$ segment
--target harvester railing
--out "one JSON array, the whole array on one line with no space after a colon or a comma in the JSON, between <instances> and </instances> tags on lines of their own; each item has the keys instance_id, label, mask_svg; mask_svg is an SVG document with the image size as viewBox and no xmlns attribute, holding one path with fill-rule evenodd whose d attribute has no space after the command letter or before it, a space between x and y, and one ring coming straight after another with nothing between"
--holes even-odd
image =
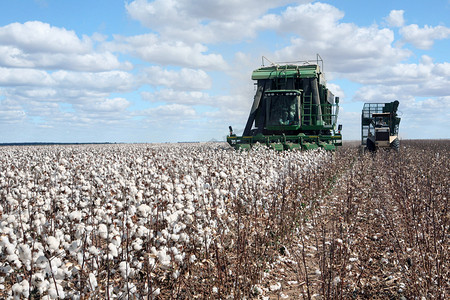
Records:
<instances>
[{"instance_id":1,"label":"harvester railing","mask_svg":"<svg viewBox=\"0 0 450 300\"><path fill-rule=\"evenodd\" d=\"M303 98L303 102L301 106L301 125L311 126L320 125L317 122L317 113L319 105L312 102L312 93L310 94L305 94ZM321 103L320 105L322 113L321 115L324 125L329 125L330 127L334 127L337 121L338 105L336 104L325 103Z\"/></svg>"},{"instance_id":2,"label":"harvester railing","mask_svg":"<svg viewBox=\"0 0 450 300\"><path fill-rule=\"evenodd\" d=\"M286 65L308 65L315 61L316 65L319 65L320 62L320 67L323 73L324 71L324 65L322 57L318 54L316 54L316 58L315 59L307 60L292 61L284 62L273 62L264 56L262 56L262 64L263 68L265 65L265 61L269 62L271 66Z\"/></svg>"}]
</instances>

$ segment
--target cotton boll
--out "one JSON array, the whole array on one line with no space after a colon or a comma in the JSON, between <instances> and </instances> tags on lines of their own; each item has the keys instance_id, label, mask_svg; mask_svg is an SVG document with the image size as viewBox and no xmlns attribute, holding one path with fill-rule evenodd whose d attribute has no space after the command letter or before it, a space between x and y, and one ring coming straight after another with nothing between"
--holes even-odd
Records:
<instances>
[{"instance_id":1,"label":"cotton boll","mask_svg":"<svg viewBox=\"0 0 450 300\"><path fill-rule=\"evenodd\" d=\"M182 263L185 257L185 253L181 253L183 254L178 254L174 256L175 261L178 263Z\"/></svg>"},{"instance_id":2,"label":"cotton boll","mask_svg":"<svg viewBox=\"0 0 450 300\"><path fill-rule=\"evenodd\" d=\"M159 295L160 293L160 288L155 289L152 293L152 296L155 297Z\"/></svg>"},{"instance_id":3,"label":"cotton boll","mask_svg":"<svg viewBox=\"0 0 450 300\"><path fill-rule=\"evenodd\" d=\"M121 261L123 262L119 263L119 270L123 278L127 278L130 274L131 269L129 263L125 261Z\"/></svg>"},{"instance_id":4,"label":"cotton boll","mask_svg":"<svg viewBox=\"0 0 450 300\"><path fill-rule=\"evenodd\" d=\"M145 204L141 204L137 209L138 214L143 217L145 218L149 217L148 216L151 212L151 207Z\"/></svg>"},{"instance_id":5,"label":"cotton boll","mask_svg":"<svg viewBox=\"0 0 450 300\"><path fill-rule=\"evenodd\" d=\"M186 215L185 215L184 219L187 224L192 224L194 221L194 217L192 215L188 214Z\"/></svg>"},{"instance_id":6,"label":"cotton boll","mask_svg":"<svg viewBox=\"0 0 450 300\"><path fill-rule=\"evenodd\" d=\"M136 239L132 242L132 246L135 251L138 251L142 249L142 245L143 243L142 239L138 238Z\"/></svg>"},{"instance_id":7,"label":"cotton boll","mask_svg":"<svg viewBox=\"0 0 450 300\"><path fill-rule=\"evenodd\" d=\"M85 225L85 230L87 234L89 234L93 231L93 227L91 225L87 225L86 227Z\"/></svg>"},{"instance_id":8,"label":"cotton boll","mask_svg":"<svg viewBox=\"0 0 450 300\"><path fill-rule=\"evenodd\" d=\"M93 273L89 273L89 287L91 291L94 291L97 287L98 285L96 277Z\"/></svg>"},{"instance_id":9,"label":"cotton boll","mask_svg":"<svg viewBox=\"0 0 450 300\"><path fill-rule=\"evenodd\" d=\"M16 200L12 197L6 197L6 199L9 205L15 207L17 204L18 206L18 201Z\"/></svg>"},{"instance_id":10,"label":"cotton boll","mask_svg":"<svg viewBox=\"0 0 450 300\"><path fill-rule=\"evenodd\" d=\"M81 239L84 235L86 232L85 224L81 223L76 225L75 238L77 239ZM71 240L70 235L69 238L68 242L72 241Z\"/></svg>"},{"instance_id":11,"label":"cotton boll","mask_svg":"<svg viewBox=\"0 0 450 300\"><path fill-rule=\"evenodd\" d=\"M154 267L156 263L156 261L153 257L149 257L148 260L149 265L150 267Z\"/></svg>"},{"instance_id":12,"label":"cotton boll","mask_svg":"<svg viewBox=\"0 0 450 300\"><path fill-rule=\"evenodd\" d=\"M29 296L29 283L27 280L23 280L22 282L14 284L12 287L12 290L15 296L18 296L22 298L21 296L25 297L23 298L28 298Z\"/></svg>"},{"instance_id":13,"label":"cotton boll","mask_svg":"<svg viewBox=\"0 0 450 300\"><path fill-rule=\"evenodd\" d=\"M197 259L195 255L193 254L192 254L189 259L190 264L191 263L194 263L196 260Z\"/></svg>"},{"instance_id":14,"label":"cotton boll","mask_svg":"<svg viewBox=\"0 0 450 300\"><path fill-rule=\"evenodd\" d=\"M140 238L144 236L147 236L149 231L149 229L144 226L140 225L137 229L136 231L136 235L139 239Z\"/></svg>"},{"instance_id":15,"label":"cotton boll","mask_svg":"<svg viewBox=\"0 0 450 300\"><path fill-rule=\"evenodd\" d=\"M108 230L106 225L104 224L100 224L98 227L98 234L99 234L101 238L106 239L108 235Z\"/></svg>"},{"instance_id":16,"label":"cotton boll","mask_svg":"<svg viewBox=\"0 0 450 300\"><path fill-rule=\"evenodd\" d=\"M2 236L1 239L1 243L6 251L6 253L10 255L10 254L14 254L15 250L15 245L9 242L8 236Z\"/></svg>"},{"instance_id":17,"label":"cotton boll","mask_svg":"<svg viewBox=\"0 0 450 300\"><path fill-rule=\"evenodd\" d=\"M31 260L31 250L29 246L30 245L24 244L19 244L18 247L19 253L19 257L22 261L26 261Z\"/></svg>"},{"instance_id":18,"label":"cotton boll","mask_svg":"<svg viewBox=\"0 0 450 300\"><path fill-rule=\"evenodd\" d=\"M111 244L112 242L116 247L120 247L121 243L121 239L119 235L114 236L111 240Z\"/></svg>"},{"instance_id":19,"label":"cotton boll","mask_svg":"<svg viewBox=\"0 0 450 300\"><path fill-rule=\"evenodd\" d=\"M176 234L171 234L170 238L175 242L178 242L180 238L180 235Z\"/></svg>"},{"instance_id":20,"label":"cotton boll","mask_svg":"<svg viewBox=\"0 0 450 300\"><path fill-rule=\"evenodd\" d=\"M109 251L109 255L113 257L117 257L118 256L118 252L117 248L113 243L109 243L108 247Z\"/></svg>"},{"instance_id":21,"label":"cotton boll","mask_svg":"<svg viewBox=\"0 0 450 300\"><path fill-rule=\"evenodd\" d=\"M57 290L56 290L54 285L50 285L52 286L48 289L48 295L49 295L51 299L64 299L65 297L65 293L62 286L60 284L56 284L56 286ZM59 294L59 298L58 296Z\"/></svg>"},{"instance_id":22,"label":"cotton boll","mask_svg":"<svg viewBox=\"0 0 450 300\"><path fill-rule=\"evenodd\" d=\"M180 235L179 242L182 242L189 243L189 239L190 241L188 234L187 234L184 232L183 231Z\"/></svg>"},{"instance_id":23,"label":"cotton boll","mask_svg":"<svg viewBox=\"0 0 450 300\"><path fill-rule=\"evenodd\" d=\"M94 246L90 246L88 250L90 254L92 254L94 256L98 256L100 254L100 250L98 249Z\"/></svg>"},{"instance_id":24,"label":"cotton boll","mask_svg":"<svg viewBox=\"0 0 450 300\"><path fill-rule=\"evenodd\" d=\"M183 189L181 185L176 185L175 190L176 193L180 195L184 194L183 193Z\"/></svg>"},{"instance_id":25,"label":"cotton boll","mask_svg":"<svg viewBox=\"0 0 450 300\"><path fill-rule=\"evenodd\" d=\"M174 224L173 228L173 232L174 234L178 234L180 231L185 229L186 227L186 225L181 222L177 222L179 223Z\"/></svg>"},{"instance_id":26,"label":"cotton boll","mask_svg":"<svg viewBox=\"0 0 450 300\"><path fill-rule=\"evenodd\" d=\"M80 222L82 217L82 213L79 211L72 211L69 215L69 219L72 221Z\"/></svg>"},{"instance_id":27,"label":"cotton boll","mask_svg":"<svg viewBox=\"0 0 450 300\"><path fill-rule=\"evenodd\" d=\"M52 251L52 252L58 249L60 244L60 240L54 237L55 236L50 236L48 237L47 237L46 241L50 251Z\"/></svg>"},{"instance_id":28,"label":"cotton boll","mask_svg":"<svg viewBox=\"0 0 450 300\"><path fill-rule=\"evenodd\" d=\"M37 287L40 293L41 294L47 290L49 286L49 281L44 278L46 277L42 274L40 273L34 273L32 277L32 281L31 281L33 286Z\"/></svg>"},{"instance_id":29,"label":"cotton boll","mask_svg":"<svg viewBox=\"0 0 450 300\"><path fill-rule=\"evenodd\" d=\"M280 289L281 289L281 283L279 282L275 282L275 283L270 285L269 287L270 291L276 291Z\"/></svg>"},{"instance_id":30,"label":"cotton boll","mask_svg":"<svg viewBox=\"0 0 450 300\"><path fill-rule=\"evenodd\" d=\"M165 268L169 267L171 260L171 259L170 255L167 255L166 251L168 250L164 247L159 251L158 252L157 256L159 261L163 268Z\"/></svg>"},{"instance_id":31,"label":"cotton boll","mask_svg":"<svg viewBox=\"0 0 450 300\"><path fill-rule=\"evenodd\" d=\"M56 256L51 258L51 262L52 268L55 268L56 269L60 267L63 263L60 257Z\"/></svg>"},{"instance_id":32,"label":"cotton boll","mask_svg":"<svg viewBox=\"0 0 450 300\"><path fill-rule=\"evenodd\" d=\"M16 268L21 268L23 264L22 263L19 259L18 255L14 254L11 254L6 257L6 258L8 261L16 266Z\"/></svg>"}]
</instances>

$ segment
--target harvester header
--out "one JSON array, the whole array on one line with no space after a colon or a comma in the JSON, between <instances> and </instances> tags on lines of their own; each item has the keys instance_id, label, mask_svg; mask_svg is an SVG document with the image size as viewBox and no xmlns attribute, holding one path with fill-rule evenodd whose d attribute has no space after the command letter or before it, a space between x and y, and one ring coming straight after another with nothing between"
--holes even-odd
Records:
<instances>
[{"instance_id":1,"label":"harvester header","mask_svg":"<svg viewBox=\"0 0 450 300\"><path fill-rule=\"evenodd\" d=\"M227 142L236 149L248 149L257 143L264 144L277 150L298 149L308 150L320 147L329 150L335 150L337 146L342 145L341 126L336 127L338 112L339 98L334 96L328 89L322 72L319 63L323 66L323 61L318 54L315 63L310 63L305 61L293 63L277 64L273 63L269 66L264 66L253 71L251 79L256 80L257 87L252 107L242 136L235 136L230 125L230 134L227 138Z\"/></svg>"}]
</instances>

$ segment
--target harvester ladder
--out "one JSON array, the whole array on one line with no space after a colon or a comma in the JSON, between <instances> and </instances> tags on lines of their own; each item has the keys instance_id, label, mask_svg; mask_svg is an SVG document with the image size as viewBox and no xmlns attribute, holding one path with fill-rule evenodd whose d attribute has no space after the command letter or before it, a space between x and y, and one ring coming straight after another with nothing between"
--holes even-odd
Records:
<instances>
[{"instance_id":1,"label":"harvester ladder","mask_svg":"<svg viewBox=\"0 0 450 300\"><path fill-rule=\"evenodd\" d=\"M305 125L312 125L313 114L312 103L312 93L308 94L304 94L302 108L302 124Z\"/></svg>"}]
</instances>

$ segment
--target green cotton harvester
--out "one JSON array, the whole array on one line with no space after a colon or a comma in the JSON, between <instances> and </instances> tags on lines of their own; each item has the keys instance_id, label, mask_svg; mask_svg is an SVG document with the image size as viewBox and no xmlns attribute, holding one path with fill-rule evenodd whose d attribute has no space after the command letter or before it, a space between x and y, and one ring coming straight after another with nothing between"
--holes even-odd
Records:
<instances>
[{"instance_id":1,"label":"green cotton harvester","mask_svg":"<svg viewBox=\"0 0 450 300\"><path fill-rule=\"evenodd\" d=\"M256 144L264 144L276 150L291 150L296 149L305 150L314 149L320 147L326 150L333 150L342 145L341 125L336 126L339 108L339 97L335 97L328 89L322 72L323 66L323 60L318 54L316 60L312 63L306 61L278 64L273 63L269 66L264 66L264 56L263 60L263 66L253 71L251 79L256 80L256 92L249 116L242 136L235 135L230 125L230 133L227 137L227 142L236 149L249 149Z\"/></svg>"}]
</instances>

